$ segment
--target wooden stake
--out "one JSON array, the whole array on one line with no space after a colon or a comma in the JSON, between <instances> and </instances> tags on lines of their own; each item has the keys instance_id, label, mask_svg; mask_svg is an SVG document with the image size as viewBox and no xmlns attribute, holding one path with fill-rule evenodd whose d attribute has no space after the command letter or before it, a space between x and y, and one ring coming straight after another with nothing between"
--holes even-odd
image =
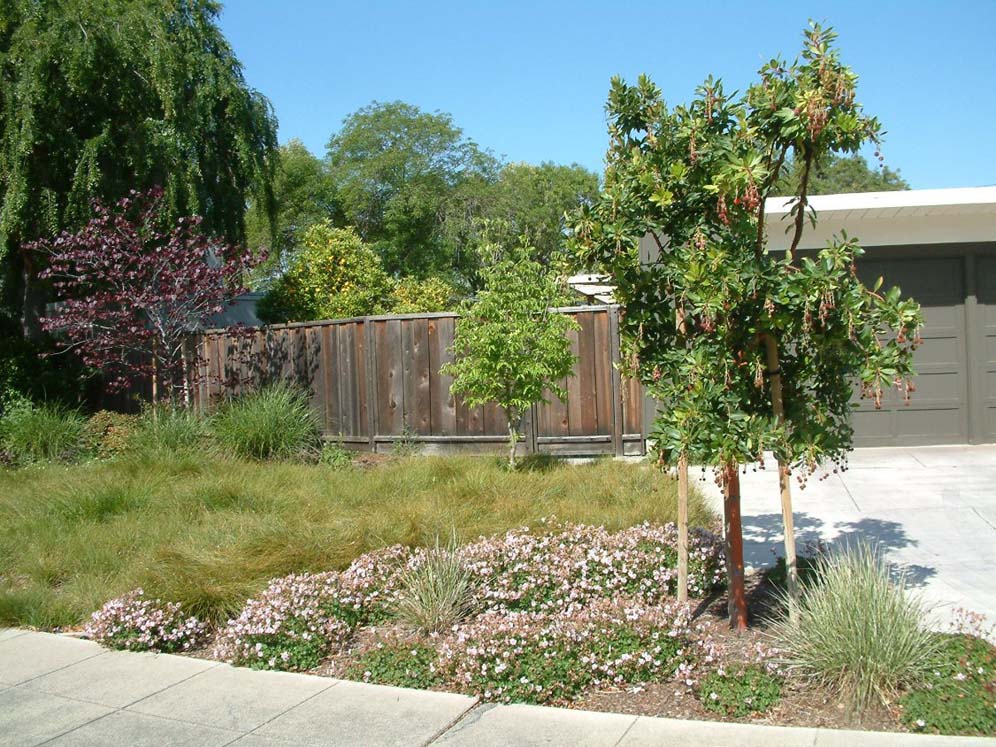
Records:
<instances>
[{"instance_id":1,"label":"wooden stake","mask_svg":"<svg viewBox=\"0 0 996 747\"><path fill-rule=\"evenodd\" d=\"M686 603L688 599L688 462L687 455L683 454L679 457L678 466L678 516L677 529L678 533L677 562L678 577L677 586L677 596L679 603ZM677 324L679 333L684 335L686 331L684 312L679 308L677 312Z\"/></svg>"},{"instance_id":2,"label":"wooden stake","mask_svg":"<svg viewBox=\"0 0 996 747\"><path fill-rule=\"evenodd\" d=\"M796 607L800 599L797 562L789 469L787 465L778 460L778 470L780 495L783 520L787 589L791 601L789 613L793 620L796 613ZM779 423L784 422L784 409L781 374L777 342L772 336L766 334L764 338L773 412Z\"/></svg>"},{"instance_id":3,"label":"wooden stake","mask_svg":"<svg viewBox=\"0 0 996 747\"><path fill-rule=\"evenodd\" d=\"M678 559L677 568L678 572L677 591L677 596L679 603L686 603L688 599L688 463L686 455L682 455L679 459L678 466L678 521L677 525L678 535Z\"/></svg>"},{"instance_id":4,"label":"wooden stake","mask_svg":"<svg viewBox=\"0 0 996 747\"><path fill-rule=\"evenodd\" d=\"M726 559L728 579L728 610L731 628L738 631L747 630L747 608L744 581L744 572L742 526L740 507L740 488L738 467L735 463L724 468L724 523L726 546Z\"/></svg>"}]
</instances>

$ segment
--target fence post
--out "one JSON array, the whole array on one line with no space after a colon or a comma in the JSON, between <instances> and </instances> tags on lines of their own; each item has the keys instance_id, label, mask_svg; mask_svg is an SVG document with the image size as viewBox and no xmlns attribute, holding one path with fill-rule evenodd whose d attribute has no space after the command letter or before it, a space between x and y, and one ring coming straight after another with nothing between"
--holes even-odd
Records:
<instances>
[{"instance_id":1,"label":"fence post","mask_svg":"<svg viewBox=\"0 0 996 747\"><path fill-rule=\"evenodd\" d=\"M369 317L363 317L363 324L365 339L366 363L366 374L367 420L369 450L373 453L376 449L375 439L378 419L377 406L378 399L377 394L376 357L374 349L375 343L374 326Z\"/></svg>"},{"instance_id":2,"label":"fence post","mask_svg":"<svg viewBox=\"0 0 996 747\"><path fill-rule=\"evenodd\" d=\"M609 334L611 373L611 386L613 410L612 444L614 453L618 456L624 455L623 433L624 431L621 376L619 366L621 359L621 350L619 332L619 307L614 305L608 307L609 321Z\"/></svg>"},{"instance_id":3,"label":"fence post","mask_svg":"<svg viewBox=\"0 0 996 747\"><path fill-rule=\"evenodd\" d=\"M527 451L530 453L537 453L537 406L534 402L530 407L525 416L526 423L525 434Z\"/></svg>"}]
</instances>

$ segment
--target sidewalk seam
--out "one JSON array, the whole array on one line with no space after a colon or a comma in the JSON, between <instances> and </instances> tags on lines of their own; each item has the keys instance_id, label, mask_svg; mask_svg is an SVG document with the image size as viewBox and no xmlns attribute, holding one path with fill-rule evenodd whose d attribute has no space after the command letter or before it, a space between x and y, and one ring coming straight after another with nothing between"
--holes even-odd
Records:
<instances>
[{"instance_id":1,"label":"sidewalk seam","mask_svg":"<svg viewBox=\"0 0 996 747\"><path fill-rule=\"evenodd\" d=\"M61 667L39 674L17 683L10 683L9 687L20 687L41 678L72 667L94 658L108 654L107 650L101 649L95 654L76 661Z\"/></svg>"},{"instance_id":2,"label":"sidewalk seam","mask_svg":"<svg viewBox=\"0 0 996 747\"><path fill-rule=\"evenodd\" d=\"M327 687L323 688L310 695L303 700L289 707L258 725L251 730L243 732L239 739L255 732L277 719L333 688L342 682L342 680L331 678L324 678L318 675L306 675L318 679L327 679L332 683ZM279 737L275 737L279 741L285 741ZM226 744L233 744L231 742Z\"/></svg>"},{"instance_id":3,"label":"sidewalk seam","mask_svg":"<svg viewBox=\"0 0 996 747\"><path fill-rule=\"evenodd\" d=\"M470 706L459 714L446 725L429 738L423 745L427 747L435 742L454 728L468 716L483 704L476 696Z\"/></svg>"},{"instance_id":4,"label":"sidewalk seam","mask_svg":"<svg viewBox=\"0 0 996 747\"><path fill-rule=\"evenodd\" d=\"M614 747L618 747L625 739L628 734L636 724L640 717L641 716L637 715L632 720L618 740L614 743Z\"/></svg>"}]
</instances>

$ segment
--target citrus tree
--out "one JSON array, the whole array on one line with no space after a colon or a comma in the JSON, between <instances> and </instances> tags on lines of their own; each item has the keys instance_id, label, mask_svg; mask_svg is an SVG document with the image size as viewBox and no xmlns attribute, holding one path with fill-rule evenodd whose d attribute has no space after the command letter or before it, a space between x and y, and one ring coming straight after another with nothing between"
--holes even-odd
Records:
<instances>
[{"instance_id":1,"label":"citrus tree","mask_svg":"<svg viewBox=\"0 0 996 747\"><path fill-rule=\"evenodd\" d=\"M557 281L533 257L536 251L523 241L515 245L504 245L493 239L484 243L481 252L485 268L482 273L484 287L475 300L466 302L456 323L453 351L456 360L442 367L442 373L453 377L451 392L462 394L469 405L478 406L494 402L502 409L508 422L510 466L515 466L515 452L523 416L534 403L544 402L547 390L562 400L567 395L558 383L572 373L575 361L567 334L578 325L569 316L549 311L560 295Z\"/></svg>"},{"instance_id":2,"label":"citrus tree","mask_svg":"<svg viewBox=\"0 0 996 747\"><path fill-rule=\"evenodd\" d=\"M288 271L275 281L258 305L257 314L264 322L274 323L350 317L379 313L385 309L391 289L391 282L375 252L365 244L353 228L335 228L328 219L316 223L306 230L302 238L302 248L292 257Z\"/></svg>"},{"instance_id":3,"label":"citrus tree","mask_svg":"<svg viewBox=\"0 0 996 747\"><path fill-rule=\"evenodd\" d=\"M885 389L896 386L909 396L921 317L918 305L894 288L884 293L859 281L854 262L863 252L855 239L841 235L816 252L799 252L804 229L816 216L808 207L809 179L817 165L834 153L851 153L880 138L880 122L866 114L856 98L857 76L841 62L832 29L810 24L800 56L791 64L775 58L759 70L759 79L740 96L727 96L720 81L708 78L688 104L668 108L659 89L645 76L632 86L614 78L608 101L609 143L603 192L594 204L577 212L571 224L575 247L584 259L611 274L622 309L621 330L637 376L661 405L652 433L661 466L682 462L716 466L724 490L732 626L746 626L739 504L738 466L764 460L764 451L773 451L779 466L790 583L797 589L789 482L793 471L803 481L824 463L843 464L852 445L851 404L853 382L879 406ZM783 252L770 252L765 231L765 205L788 162L797 164L799 176L789 223L790 248ZM657 248L651 261L640 261L639 242L649 235Z\"/></svg>"}]
</instances>

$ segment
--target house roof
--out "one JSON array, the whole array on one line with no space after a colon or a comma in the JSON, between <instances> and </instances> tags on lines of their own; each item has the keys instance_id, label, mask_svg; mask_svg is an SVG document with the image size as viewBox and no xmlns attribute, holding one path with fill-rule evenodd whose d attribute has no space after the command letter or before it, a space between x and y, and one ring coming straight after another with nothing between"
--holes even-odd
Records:
<instances>
[{"instance_id":1,"label":"house roof","mask_svg":"<svg viewBox=\"0 0 996 747\"><path fill-rule=\"evenodd\" d=\"M815 229L807 222L801 248L816 248L824 246L831 237L844 231L850 236L856 237L864 247L922 244L939 244L996 241L996 186L983 187L913 190L812 196L809 202L818 217ZM766 222L770 248L783 249L787 247L791 198L777 197L766 201Z\"/></svg>"},{"instance_id":2,"label":"house roof","mask_svg":"<svg viewBox=\"0 0 996 747\"><path fill-rule=\"evenodd\" d=\"M888 218L902 216L940 215L980 213L996 213L996 186L981 187L913 190L822 195L811 196L809 203L819 213L839 215L844 218ZM775 197L767 200L766 213L773 215L783 215L788 213L791 207L792 197Z\"/></svg>"},{"instance_id":3,"label":"house roof","mask_svg":"<svg viewBox=\"0 0 996 747\"><path fill-rule=\"evenodd\" d=\"M809 203L818 216L815 229L807 219L800 249L823 248L831 238L844 232L857 239L866 250L887 246L996 242L996 186L822 195L810 197ZM776 197L767 199L765 211L769 249L782 250L788 247L793 225L790 218L792 198ZM611 303L613 287L606 276L579 275L568 279L569 284L584 295L602 302Z\"/></svg>"}]
</instances>

